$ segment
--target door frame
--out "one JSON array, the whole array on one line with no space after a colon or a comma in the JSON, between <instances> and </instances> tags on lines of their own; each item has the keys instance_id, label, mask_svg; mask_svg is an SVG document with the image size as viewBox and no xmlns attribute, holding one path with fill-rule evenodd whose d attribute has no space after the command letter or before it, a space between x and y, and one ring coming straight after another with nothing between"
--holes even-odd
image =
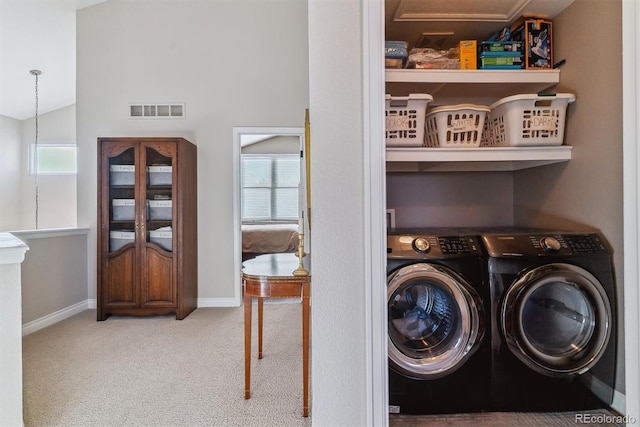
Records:
<instances>
[{"instance_id":1,"label":"door frame","mask_svg":"<svg viewBox=\"0 0 640 427\"><path fill-rule=\"evenodd\" d=\"M640 128L636 124L640 119L640 63L640 31L636 30L640 17L640 9L633 0L622 0L623 64L623 145L624 218L623 222L624 236L624 293L626 305L620 309L624 311L625 369L625 385L624 402L614 402L614 408L634 418L629 424L640 423L640 372L637 356L640 351L640 294L638 287L640 276L640 200L638 196L640 185L640 151L637 146L640 136ZM375 265L385 265L381 244L385 228L378 218L385 209L384 156L383 126L384 108L381 104L384 97L384 70L381 65L384 42L384 0L362 1L363 79L363 121L365 156L365 205L369 208L364 228L368 231L369 246L366 250L367 267L366 271L367 283L378 283L384 276ZM380 292L375 286L367 290L368 308L366 322L368 326L367 345L371 352L368 361L367 389L367 417L372 425L388 426L388 378L386 372L386 341L381 341L381 337L387 337L386 314L382 308Z\"/></svg>"},{"instance_id":2,"label":"door frame","mask_svg":"<svg viewBox=\"0 0 640 427\"><path fill-rule=\"evenodd\" d=\"M640 10L635 1L622 0L622 9L623 59L622 75L623 81L623 191L624 269L624 296L625 306L618 311L623 310L625 362L625 373L624 414L635 418L627 424L637 424L640 420L640 373L637 356L640 351L640 294L638 290L638 282L640 278L639 254L640 234L640 210L638 192L640 181L638 170L640 163L640 152L637 146L640 136L640 129L636 124L640 118L640 110L637 104L640 99L640 68L638 62L640 58L640 34L637 30L637 24L640 20Z\"/></svg>"},{"instance_id":3,"label":"door frame","mask_svg":"<svg viewBox=\"0 0 640 427\"><path fill-rule=\"evenodd\" d=\"M263 135L296 136L300 138L300 149L303 154L301 159L306 158L305 137L305 127L233 127L233 176L232 180L233 190L233 204L232 209L234 229L233 239L234 243L234 294L233 298L235 305L240 306L242 303L242 281L241 277L242 265L242 248L241 217L242 213L241 206L241 139L242 135ZM301 203L300 210L306 212L307 208L306 185L302 184L300 190L299 199ZM305 162L301 162L301 182L306 183L307 178L306 173ZM305 236L308 236L308 221L304 220ZM310 247L306 242L305 247ZM308 241L307 237L304 241Z\"/></svg>"}]
</instances>

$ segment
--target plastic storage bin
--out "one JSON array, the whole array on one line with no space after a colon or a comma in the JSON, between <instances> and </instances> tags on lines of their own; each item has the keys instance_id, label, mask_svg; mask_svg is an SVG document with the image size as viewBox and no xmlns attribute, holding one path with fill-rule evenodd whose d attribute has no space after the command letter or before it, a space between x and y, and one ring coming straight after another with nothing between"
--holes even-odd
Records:
<instances>
[{"instance_id":1,"label":"plastic storage bin","mask_svg":"<svg viewBox=\"0 0 640 427\"><path fill-rule=\"evenodd\" d=\"M172 200L148 200L148 220L172 220Z\"/></svg>"},{"instance_id":2,"label":"plastic storage bin","mask_svg":"<svg viewBox=\"0 0 640 427\"><path fill-rule=\"evenodd\" d=\"M172 251L172 231L169 227L169 229L164 229L152 230L149 232L150 236L149 238L151 242L156 244L168 251Z\"/></svg>"},{"instance_id":3,"label":"plastic storage bin","mask_svg":"<svg viewBox=\"0 0 640 427\"><path fill-rule=\"evenodd\" d=\"M410 94L409 96L403 97L394 97L386 95L385 100L386 104L385 115L385 140L387 146L419 147L424 145L424 127L427 105L433 101L433 96L426 94Z\"/></svg>"},{"instance_id":4,"label":"plastic storage bin","mask_svg":"<svg viewBox=\"0 0 640 427\"><path fill-rule=\"evenodd\" d=\"M135 219L135 199L112 199L112 216L113 220L124 220L126 221Z\"/></svg>"},{"instance_id":5,"label":"plastic storage bin","mask_svg":"<svg viewBox=\"0 0 640 427\"><path fill-rule=\"evenodd\" d=\"M148 166L147 170L149 178L149 185L154 186L163 186L172 184L172 166Z\"/></svg>"},{"instance_id":6,"label":"plastic storage bin","mask_svg":"<svg viewBox=\"0 0 640 427\"><path fill-rule=\"evenodd\" d=\"M408 57L407 42L403 41L385 41L385 68L404 68Z\"/></svg>"},{"instance_id":7,"label":"plastic storage bin","mask_svg":"<svg viewBox=\"0 0 640 427\"><path fill-rule=\"evenodd\" d=\"M567 105L575 101L575 95L568 93L559 93L554 95L525 94L506 97L491 105L489 116L491 135L483 140L483 146L554 146L563 144Z\"/></svg>"},{"instance_id":8,"label":"plastic storage bin","mask_svg":"<svg viewBox=\"0 0 640 427\"><path fill-rule=\"evenodd\" d=\"M135 234L133 231L123 230L115 230L110 232L110 238L109 242L110 248L110 252L114 252L118 250L126 244L135 242Z\"/></svg>"},{"instance_id":9,"label":"plastic storage bin","mask_svg":"<svg viewBox=\"0 0 640 427\"><path fill-rule=\"evenodd\" d=\"M115 186L135 185L135 165L110 165L110 185Z\"/></svg>"},{"instance_id":10,"label":"plastic storage bin","mask_svg":"<svg viewBox=\"0 0 640 427\"><path fill-rule=\"evenodd\" d=\"M436 107L430 110L426 117L425 128L425 147L459 148L471 148L480 146L485 120L490 108L485 106L470 104L461 104L457 105Z\"/></svg>"}]
</instances>

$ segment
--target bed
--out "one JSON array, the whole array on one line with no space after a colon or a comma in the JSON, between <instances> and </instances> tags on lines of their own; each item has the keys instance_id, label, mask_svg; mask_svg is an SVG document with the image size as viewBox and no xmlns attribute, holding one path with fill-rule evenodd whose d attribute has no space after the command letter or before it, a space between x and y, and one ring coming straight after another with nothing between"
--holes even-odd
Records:
<instances>
[{"instance_id":1,"label":"bed","mask_svg":"<svg viewBox=\"0 0 640 427\"><path fill-rule=\"evenodd\" d=\"M298 223L258 224L242 224L242 257L243 261L262 254L273 253L277 253L296 252L298 244Z\"/></svg>"}]
</instances>

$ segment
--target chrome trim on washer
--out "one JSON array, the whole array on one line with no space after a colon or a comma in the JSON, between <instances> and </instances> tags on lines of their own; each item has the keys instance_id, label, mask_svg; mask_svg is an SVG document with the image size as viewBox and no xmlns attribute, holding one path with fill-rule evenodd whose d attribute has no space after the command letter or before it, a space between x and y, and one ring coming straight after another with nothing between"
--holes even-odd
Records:
<instances>
[{"instance_id":1,"label":"chrome trim on washer","mask_svg":"<svg viewBox=\"0 0 640 427\"><path fill-rule=\"evenodd\" d=\"M480 298L476 291L456 273L446 267L435 264L419 263L401 268L388 276L387 297L388 310L402 298L401 294L411 287L428 283L429 289L422 289L416 300L411 301L418 312L410 326L402 318L394 319L389 315L388 353L391 366L395 370L411 377L425 379L435 379L448 375L460 367L478 348L484 336L485 328L484 312ZM456 323L453 335L448 334L433 347L427 342L430 337L422 336L427 326L425 318L434 305L434 299L438 298L436 293L441 295L440 299L447 298L454 302L457 318L449 320ZM408 344L402 349L402 343L397 343L402 335L406 342L425 346L412 351ZM437 327L431 330L435 335Z\"/></svg>"},{"instance_id":2,"label":"chrome trim on washer","mask_svg":"<svg viewBox=\"0 0 640 427\"><path fill-rule=\"evenodd\" d=\"M512 353L528 366L537 372L552 377L567 377L584 373L596 364L604 352L611 334L612 313L610 303L602 285L591 273L580 267L571 264L553 263L534 268L516 280L509 288L505 294L500 307L500 326L508 346ZM554 335L552 331L545 330L540 334L541 338L550 342L549 346L542 344L533 336L531 331L538 332L543 330L535 325L528 325L525 316L531 316L531 306L541 314L553 313L560 333L573 337L573 342Z\"/></svg>"}]
</instances>

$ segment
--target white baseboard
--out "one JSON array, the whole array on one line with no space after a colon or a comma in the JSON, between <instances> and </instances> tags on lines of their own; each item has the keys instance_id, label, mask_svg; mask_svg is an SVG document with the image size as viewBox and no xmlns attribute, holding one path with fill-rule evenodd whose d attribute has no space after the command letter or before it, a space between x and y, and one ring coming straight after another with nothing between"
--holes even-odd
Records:
<instances>
[{"instance_id":1,"label":"white baseboard","mask_svg":"<svg viewBox=\"0 0 640 427\"><path fill-rule=\"evenodd\" d=\"M81 312L91 308L91 300L85 300L35 320L27 323L22 326L22 336L26 336L39 330L52 325L70 317ZM92 303L95 309L95 299Z\"/></svg>"},{"instance_id":2,"label":"white baseboard","mask_svg":"<svg viewBox=\"0 0 640 427\"><path fill-rule=\"evenodd\" d=\"M26 336L39 330L59 322L88 309L96 309L97 305L96 299L88 299L35 320L22 325L22 336ZM198 301L198 307L236 307L240 306L239 301L235 298L200 298Z\"/></svg>"},{"instance_id":3,"label":"white baseboard","mask_svg":"<svg viewBox=\"0 0 640 427\"><path fill-rule=\"evenodd\" d=\"M199 298L197 301L198 308L215 307L239 307L242 302L235 298Z\"/></svg>"}]
</instances>

